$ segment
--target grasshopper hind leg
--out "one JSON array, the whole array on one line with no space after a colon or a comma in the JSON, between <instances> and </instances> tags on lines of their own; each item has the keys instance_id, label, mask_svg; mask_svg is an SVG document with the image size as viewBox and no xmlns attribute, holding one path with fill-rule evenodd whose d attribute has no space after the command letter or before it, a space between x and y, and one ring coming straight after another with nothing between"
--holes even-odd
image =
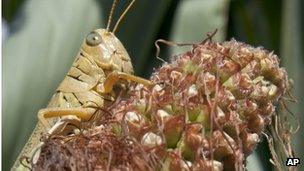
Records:
<instances>
[{"instance_id":1,"label":"grasshopper hind leg","mask_svg":"<svg viewBox=\"0 0 304 171\"><path fill-rule=\"evenodd\" d=\"M47 108L41 109L38 113L38 118L39 120L45 128L47 130L49 130L51 128L50 123L46 120L49 118L65 116L74 116L78 117L81 121L85 121L89 120L96 110L95 108L78 108L80 107L72 108L65 108L55 107L53 108ZM68 121L69 120L73 120L78 119L74 117L74 119L67 117L63 119L64 122L64 119ZM61 126L59 125L57 126L61 127L64 124L61 124Z\"/></svg>"},{"instance_id":2,"label":"grasshopper hind leg","mask_svg":"<svg viewBox=\"0 0 304 171\"><path fill-rule=\"evenodd\" d=\"M52 135L55 134L67 135L72 132L73 132L74 128L79 126L81 122L81 121L78 117L72 116L67 116L57 121L54 126L50 129L49 129L48 133Z\"/></svg>"}]
</instances>

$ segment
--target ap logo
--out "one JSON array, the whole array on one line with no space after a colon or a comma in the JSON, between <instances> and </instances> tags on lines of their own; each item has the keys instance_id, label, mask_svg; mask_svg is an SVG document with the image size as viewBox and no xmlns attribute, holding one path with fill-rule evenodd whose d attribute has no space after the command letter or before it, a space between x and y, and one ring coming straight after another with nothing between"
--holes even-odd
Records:
<instances>
[{"instance_id":1,"label":"ap logo","mask_svg":"<svg viewBox=\"0 0 304 171\"><path fill-rule=\"evenodd\" d=\"M300 164L300 159L298 158L287 158L286 162L286 166L298 166L296 165Z\"/></svg>"}]
</instances>

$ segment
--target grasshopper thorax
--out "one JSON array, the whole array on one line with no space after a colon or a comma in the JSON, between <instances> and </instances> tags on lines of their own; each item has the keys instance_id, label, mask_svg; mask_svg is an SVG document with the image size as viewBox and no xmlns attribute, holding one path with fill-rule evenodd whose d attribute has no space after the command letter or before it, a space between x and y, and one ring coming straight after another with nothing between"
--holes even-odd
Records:
<instances>
[{"instance_id":1,"label":"grasshopper thorax","mask_svg":"<svg viewBox=\"0 0 304 171\"><path fill-rule=\"evenodd\" d=\"M133 68L131 62L131 60L126 50L122 44L116 36L111 32L106 29L98 29L89 33L84 41L81 50L83 53L84 51L84 55L90 58L100 67L103 69L110 70L116 70L128 73L133 73Z\"/></svg>"}]
</instances>

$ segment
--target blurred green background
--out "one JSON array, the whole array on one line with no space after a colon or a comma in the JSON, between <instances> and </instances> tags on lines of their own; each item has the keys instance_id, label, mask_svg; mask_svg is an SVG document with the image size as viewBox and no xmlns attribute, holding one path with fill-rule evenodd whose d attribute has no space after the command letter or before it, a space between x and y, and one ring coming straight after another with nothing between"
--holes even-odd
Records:
<instances>
[{"instance_id":1,"label":"blurred green background","mask_svg":"<svg viewBox=\"0 0 304 171\"><path fill-rule=\"evenodd\" d=\"M36 114L39 109L45 107L52 94L70 67L79 48L87 33L96 28L105 28L112 0L2 0L3 36L3 76L2 161L2 170L8 170L27 140L37 120ZM207 32L218 30L215 39L219 41L229 40L233 37L238 40L246 42L255 46L263 46L279 55L290 76L294 81L294 92L299 102L291 105L291 109L297 116L299 121L304 123L302 112L304 108L304 75L303 38L304 15L303 8L304 2L300 0L152 0L138 0L121 24L116 36L124 43L132 59L136 74L148 78L154 68L161 64L155 57L154 41L160 38L172 40L178 42L197 42L203 40ZM272 166L269 160L270 156L265 139L258 147L256 151L248 160L248 170L271 170ZM293 138L297 158L304 159L304 147L303 126ZM162 46L161 58L167 59L172 54L178 54L191 47L177 48L169 48ZM121 13L128 1L122 0L115 11L114 22ZM299 170L304 170L302 163Z\"/></svg>"}]
</instances>

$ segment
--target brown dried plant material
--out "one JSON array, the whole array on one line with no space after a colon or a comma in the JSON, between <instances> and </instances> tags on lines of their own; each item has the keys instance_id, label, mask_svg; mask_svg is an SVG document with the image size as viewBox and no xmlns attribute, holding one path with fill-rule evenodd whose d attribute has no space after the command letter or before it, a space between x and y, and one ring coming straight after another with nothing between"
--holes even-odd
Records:
<instances>
[{"instance_id":1,"label":"brown dried plant material","mask_svg":"<svg viewBox=\"0 0 304 171\"><path fill-rule=\"evenodd\" d=\"M77 135L69 136L50 136L45 142L44 146L42 147L40 157L37 163L34 165L33 170L110 170L108 169L117 170L127 169L136 170L151 170L149 163L145 162L147 159L145 153L137 143L127 137L120 137L114 134L112 130L109 130L102 127L97 127L92 130Z\"/></svg>"},{"instance_id":2,"label":"brown dried plant material","mask_svg":"<svg viewBox=\"0 0 304 171\"><path fill-rule=\"evenodd\" d=\"M171 62L165 64L154 72L150 80L154 83L154 87L145 87L141 85L130 85L129 98L115 102L104 114L112 116L113 123L97 125L87 129L81 134L62 137L56 135L46 139L38 162L34 165L34 169L39 170L50 168L69 170L87 169L114 170L216 170L245 170L246 164L246 157L250 155L263 135L267 133L266 126L271 124L278 125L283 122L272 123L275 115L275 105L289 89L289 81L285 70L279 67L279 61L276 55L261 48L255 48L245 44L232 40L222 43L207 41L194 45L192 50L183 54L173 57ZM288 147L289 139L283 138L287 135L278 136L285 143L284 147ZM291 155L291 148L285 148L287 155ZM96 118L97 123L105 123Z\"/></svg>"}]
</instances>

